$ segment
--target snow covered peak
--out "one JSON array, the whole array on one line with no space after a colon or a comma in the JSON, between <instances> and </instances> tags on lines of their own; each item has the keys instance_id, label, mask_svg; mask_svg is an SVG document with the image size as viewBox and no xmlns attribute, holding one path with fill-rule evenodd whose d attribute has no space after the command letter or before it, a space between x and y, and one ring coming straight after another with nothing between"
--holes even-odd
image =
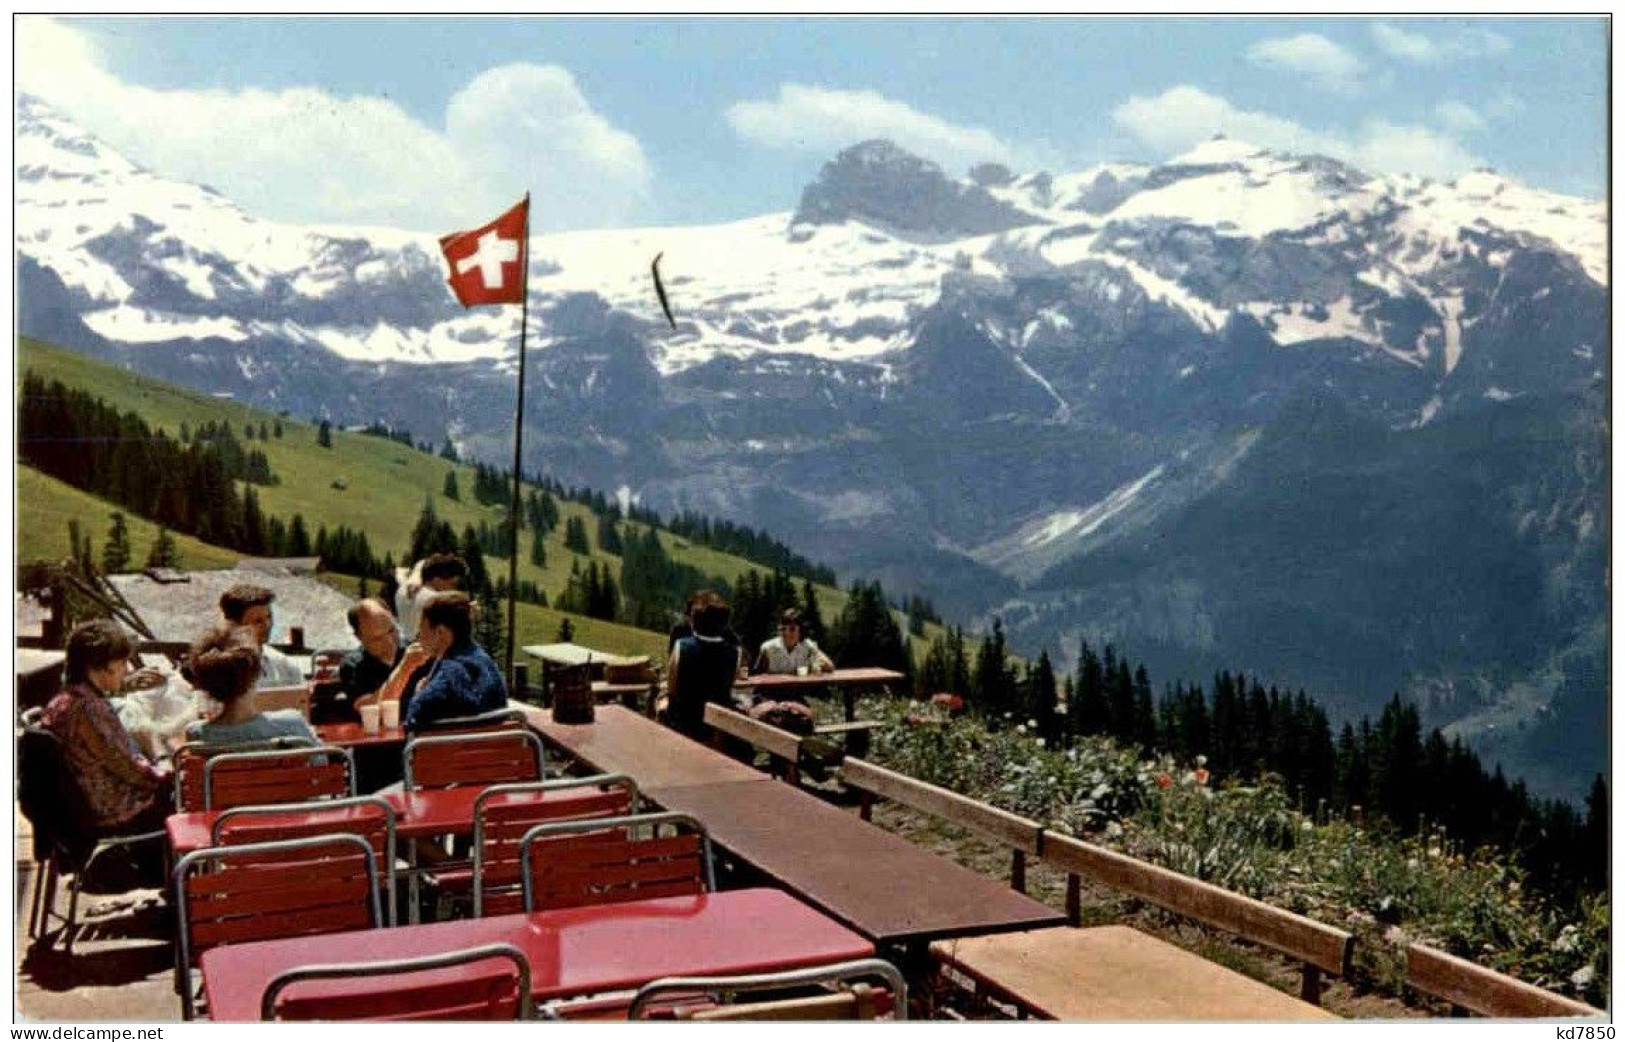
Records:
<instances>
[{"instance_id":1,"label":"snow covered peak","mask_svg":"<svg viewBox=\"0 0 1625 1042\"><path fill-rule=\"evenodd\" d=\"M1184 153L1167 161L1166 166L1214 166L1241 163L1262 154L1263 150L1245 142L1216 135Z\"/></svg>"}]
</instances>

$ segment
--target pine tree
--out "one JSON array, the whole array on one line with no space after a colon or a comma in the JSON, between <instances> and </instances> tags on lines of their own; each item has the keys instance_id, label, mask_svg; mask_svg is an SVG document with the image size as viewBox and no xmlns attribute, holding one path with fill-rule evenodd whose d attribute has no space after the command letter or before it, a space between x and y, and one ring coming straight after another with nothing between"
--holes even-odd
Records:
<instances>
[{"instance_id":1,"label":"pine tree","mask_svg":"<svg viewBox=\"0 0 1625 1042\"><path fill-rule=\"evenodd\" d=\"M623 545L618 526L620 512L615 507L597 517L597 544L604 553L619 555L623 552Z\"/></svg>"},{"instance_id":2,"label":"pine tree","mask_svg":"<svg viewBox=\"0 0 1625 1042\"><path fill-rule=\"evenodd\" d=\"M586 555L590 553L585 523L579 516L572 516L566 521L564 531L564 543L566 548L575 554Z\"/></svg>"},{"instance_id":3,"label":"pine tree","mask_svg":"<svg viewBox=\"0 0 1625 1042\"><path fill-rule=\"evenodd\" d=\"M543 534L538 530L533 536L531 548L530 563L537 568L546 568L547 560Z\"/></svg>"},{"instance_id":4,"label":"pine tree","mask_svg":"<svg viewBox=\"0 0 1625 1042\"><path fill-rule=\"evenodd\" d=\"M439 452L440 458L447 460L453 463L459 462L459 455L448 434L444 440Z\"/></svg>"},{"instance_id":5,"label":"pine tree","mask_svg":"<svg viewBox=\"0 0 1625 1042\"><path fill-rule=\"evenodd\" d=\"M326 448L331 448L333 443L330 422L324 419L320 421L317 436L317 442L318 446Z\"/></svg>"},{"instance_id":6,"label":"pine tree","mask_svg":"<svg viewBox=\"0 0 1625 1042\"><path fill-rule=\"evenodd\" d=\"M279 417L273 421L273 430L274 436L278 439L282 438L284 433L281 418Z\"/></svg>"},{"instance_id":7,"label":"pine tree","mask_svg":"<svg viewBox=\"0 0 1625 1042\"><path fill-rule=\"evenodd\" d=\"M568 643L573 641L574 633L574 626L570 619L566 616L561 619L557 632L557 641L564 643Z\"/></svg>"},{"instance_id":8,"label":"pine tree","mask_svg":"<svg viewBox=\"0 0 1625 1042\"><path fill-rule=\"evenodd\" d=\"M1073 733L1080 736L1104 734L1108 730L1110 716L1105 694L1104 666L1100 658L1085 640L1081 646L1075 694L1069 705Z\"/></svg>"},{"instance_id":9,"label":"pine tree","mask_svg":"<svg viewBox=\"0 0 1625 1042\"><path fill-rule=\"evenodd\" d=\"M245 552L254 555L262 555L266 553L266 540L264 516L252 484L244 487L243 500L243 534L242 547Z\"/></svg>"},{"instance_id":10,"label":"pine tree","mask_svg":"<svg viewBox=\"0 0 1625 1042\"><path fill-rule=\"evenodd\" d=\"M1027 711L1033 719L1037 719L1039 735L1049 744L1054 746L1061 738L1061 719L1057 711L1058 694L1056 676L1046 649L1042 650L1037 661L1028 672L1025 681L1026 693L1025 700Z\"/></svg>"},{"instance_id":11,"label":"pine tree","mask_svg":"<svg viewBox=\"0 0 1625 1042\"><path fill-rule=\"evenodd\" d=\"M802 629L804 636L819 641L825 640L825 625L813 583L810 579L803 579L801 590L800 605L802 616Z\"/></svg>"},{"instance_id":12,"label":"pine tree","mask_svg":"<svg viewBox=\"0 0 1625 1042\"><path fill-rule=\"evenodd\" d=\"M122 573L128 569L132 554L125 514L116 511L111 514L111 524L102 553L102 571L107 574Z\"/></svg>"},{"instance_id":13,"label":"pine tree","mask_svg":"<svg viewBox=\"0 0 1625 1042\"><path fill-rule=\"evenodd\" d=\"M977 654L972 679L972 698L990 718L996 720L1003 716L1015 717L1022 709L1018 702L1007 659L1006 643L1001 619L995 616L991 632L983 641Z\"/></svg>"},{"instance_id":14,"label":"pine tree","mask_svg":"<svg viewBox=\"0 0 1625 1042\"><path fill-rule=\"evenodd\" d=\"M287 550L290 557L310 557L313 549L310 539L302 514L296 513L290 523Z\"/></svg>"},{"instance_id":15,"label":"pine tree","mask_svg":"<svg viewBox=\"0 0 1625 1042\"><path fill-rule=\"evenodd\" d=\"M160 526L146 559L145 567L178 568L180 563L178 549L172 536L166 527Z\"/></svg>"}]
</instances>

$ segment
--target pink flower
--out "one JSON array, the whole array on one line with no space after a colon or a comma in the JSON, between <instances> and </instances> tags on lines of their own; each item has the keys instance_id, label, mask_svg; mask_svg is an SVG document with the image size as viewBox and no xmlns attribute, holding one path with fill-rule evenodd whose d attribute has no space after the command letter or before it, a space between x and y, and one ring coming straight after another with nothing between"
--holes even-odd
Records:
<instances>
[{"instance_id":1,"label":"pink flower","mask_svg":"<svg viewBox=\"0 0 1625 1042\"><path fill-rule=\"evenodd\" d=\"M1173 779L1168 773L1161 773L1156 777L1155 782L1158 788L1165 790L1169 788L1173 785Z\"/></svg>"},{"instance_id":2,"label":"pink flower","mask_svg":"<svg viewBox=\"0 0 1625 1042\"><path fill-rule=\"evenodd\" d=\"M1210 772L1202 767L1198 767L1193 773L1194 779L1198 784L1205 785L1209 782Z\"/></svg>"},{"instance_id":3,"label":"pink flower","mask_svg":"<svg viewBox=\"0 0 1625 1042\"><path fill-rule=\"evenodd\" d=\"M963 710L965 703L962 697L953 693L942 692L932 695L930 700L933 705L941 707L953 714Z\"/></svg>"}]
</instances>

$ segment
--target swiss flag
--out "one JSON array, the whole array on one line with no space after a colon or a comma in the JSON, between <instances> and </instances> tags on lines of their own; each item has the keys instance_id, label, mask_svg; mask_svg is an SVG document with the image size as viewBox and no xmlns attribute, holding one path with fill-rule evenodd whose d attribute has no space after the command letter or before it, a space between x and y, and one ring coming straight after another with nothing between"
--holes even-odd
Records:
<instances>
[{"instance_id":1,"label":"swiss flag","mask_svg":"<svg viewBox=\"0 0 1625 1042\"><path fill-rule=\"evenodd\" d=\"M449 285L462 306L523 303L525 289L525 265L528 242L528 212L529 194L523 201L490 223L476 229L448 234L439 240L450 269Z\"/></svg>"}]
</instances>

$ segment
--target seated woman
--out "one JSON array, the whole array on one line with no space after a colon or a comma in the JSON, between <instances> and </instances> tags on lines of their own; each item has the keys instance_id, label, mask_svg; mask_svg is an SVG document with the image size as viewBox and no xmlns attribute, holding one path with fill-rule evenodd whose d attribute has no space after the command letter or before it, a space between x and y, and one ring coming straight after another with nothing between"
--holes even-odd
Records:
<instances>
[{"instance_id":1,"label":"seated woman","mask_svg":"<svg viewBox=\"0 0 1625 1042\"><path fill-rule=\"evenodd\" d=\"M667 676L667 694L662 717L668 726L698 741L708 741L711 729L704 723L704 709L707 702L735 709L732 687L740 666L740 649L723 637L731 618L731 609L721 596L705 590L693 605L691 613L693 633L677 641L673 648Z\"/></svg>"},{"instance_id":2,"label":"seated woman","mask_svg":"<svg viewBox=\"0 0 1625 1042\"><path fill-rule=\"evenodd\" d=\"M164 820L173 810L171 774L142 755L106 698L118 691L130 670L134 647L128 636L110 620L94 620L77 626L66 643L65 689L50 700L41 721L62 743L64 756L77 779L89 812L90 823L100 832L126 834L162 828Z\"/></svg>"},{"instance_id":3,"label":"seated woman","mask_svg":"<svg viewBox=\"0 0 1625 1042\"><path fill-rule=\"evenodd\" d=\"M798 609L792 608L782 612L779 627L780 636L770 639L761 645L752 673L757 674L799 674L832 672L835 667L833 661L819 649L814 641L803 636L801 614Z\"/></svg>"},{"instance_id":4,"label":"seated woman","mask_svg":"<svg viewBox=\"0 0 1625 1042\"><path fill-rule=\"evenodd\" d=\"M261 712L255 702L254 687L260 675L262 661L259 643L253 629L245 626L220 626L193 645L188 663L188 674L193 684L220 705L220 711L211 719L190 724L185 732L188 740L211 745L237 744L270 740L283 737L305 738L315 743L317 736L298 710L290 709Z\"/></svg>"}]
</instances>

